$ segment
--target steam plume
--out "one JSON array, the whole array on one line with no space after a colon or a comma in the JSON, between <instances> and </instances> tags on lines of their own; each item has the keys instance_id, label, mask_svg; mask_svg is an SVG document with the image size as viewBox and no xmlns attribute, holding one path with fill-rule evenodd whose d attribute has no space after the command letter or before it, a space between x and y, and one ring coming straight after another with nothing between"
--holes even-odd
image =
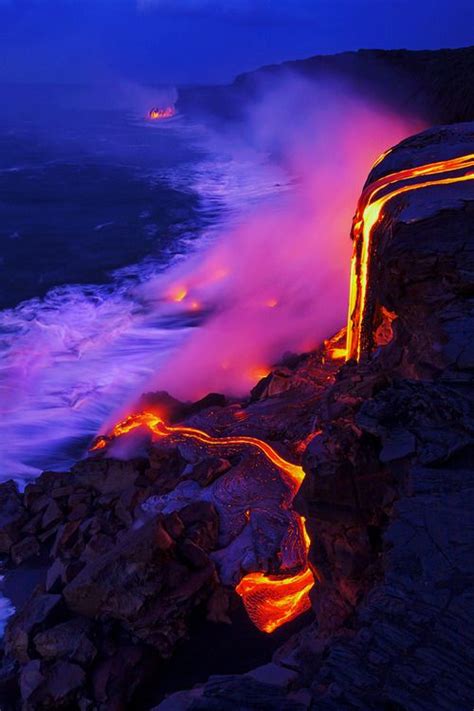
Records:
<instances>
[{"instance_id":1,"label":"steam plume","mask_svg":"<svg viewBox=\"0 0 474 711\"><path fill-rule=\"evenodd\" d=\"M209 314L204 322L159 372L149 387L164 389L179 397L192 398L201 396L211 390L235 394L246 392L286 351L301 352L316 346L343 325L346 316L351 245L349 236L352 217L359 193L372 163L382 151L420 128L420 122L412 118L402 118L359 98L339 84L316 84L288 77L275 89L264 91L249 111L247 119L235 136L226 135L226 140L238 152L253 150L268 153L274 162L285 170L293 187L255 209L239 224L221 236L211 248L168 273L167 277L147 287L147 294L164 295L175 301L177 309L202 309Z\"/></svg>"}]
</instances>

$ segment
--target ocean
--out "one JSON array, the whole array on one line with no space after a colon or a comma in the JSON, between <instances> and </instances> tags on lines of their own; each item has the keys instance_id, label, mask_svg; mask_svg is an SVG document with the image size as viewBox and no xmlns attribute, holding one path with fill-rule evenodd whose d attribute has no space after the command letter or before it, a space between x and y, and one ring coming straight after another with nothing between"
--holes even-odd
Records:
<instances>
[{"instance_id":1,"label":"ocean","mask_svg":"<svg viewBox=\"0 0 474 711\"><path fill-rule=\"evenodd\" d=\"M160 278L165 284L168 270L218 239L221 231L240 218L250 206L282 190L274 166L258 153L248 152L239 160L223 141L216 141L205 121L178 115L169 120L149 122L143 100L140 106L104 107L96 95L92 103L73 87L28 88L4 87L0 134L0 480L16 479L21 487L43 470L66 470L86 453L91 441L117 409L138 395L164 362L205 319L205 314L170 307L166 293L160 293ZM152 294L143 287L153 282Z\"/></svg>"}]
</instances>

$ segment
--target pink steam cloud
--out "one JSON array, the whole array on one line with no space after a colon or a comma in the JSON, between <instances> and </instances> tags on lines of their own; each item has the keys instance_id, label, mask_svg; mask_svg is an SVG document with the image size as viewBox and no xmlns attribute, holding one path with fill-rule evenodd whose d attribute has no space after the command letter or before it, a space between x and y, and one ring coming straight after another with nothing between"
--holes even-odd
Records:
<instances>
[{"instance_id":1,"label":"pink steam cloud","mask_svg":"<svg viewBox=\"0 0 474 711\"><path fill-rule=\"evenodd\" d=\"M148 287L175 301L175 309L203 311L206 317L152 379L149 389L163 389L182 399L199 398L211 390L238 396L246 393L285 352L304 352L317 346L345 324L351 251L350 228L360 191L372 164L381 152L423 127L417 118L400 116L360 98L338 84L316 84L288 76L277 88L265 92L249 111L244 130L230 138L235 151L252 149L270 155L288 174L293 188L256 207L242 221L222 235L211 246L170 271L166 280Z\"/></svg>"}]
</instances>

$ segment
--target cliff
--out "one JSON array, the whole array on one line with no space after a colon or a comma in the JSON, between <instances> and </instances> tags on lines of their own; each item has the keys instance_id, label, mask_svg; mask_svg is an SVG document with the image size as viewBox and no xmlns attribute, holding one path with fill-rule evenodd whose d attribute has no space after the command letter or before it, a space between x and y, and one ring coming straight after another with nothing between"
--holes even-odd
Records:
<instances>
[{"instance_id":1,"label":"cliff","mask_svg":"<svg viewBox=\"0 0 474 711\"><path fill-rule=\"evenodd\" d=\"M227 118L238 118L249 99L257 97L263 89L289 73L312 80L321 81L333 80L347 84L362 96L384 102L395 109L423 117L430 123L451 123L474 120L474 87L465 79L474 73L474 46L458 49L446 49L429 51L391 50L362 50L334 55L323 55L269 66L238 76L232 85L217 87L191 87L179 89L179 108L185 111L203 111L223 115Z\"/></svg>"}]
</instances>

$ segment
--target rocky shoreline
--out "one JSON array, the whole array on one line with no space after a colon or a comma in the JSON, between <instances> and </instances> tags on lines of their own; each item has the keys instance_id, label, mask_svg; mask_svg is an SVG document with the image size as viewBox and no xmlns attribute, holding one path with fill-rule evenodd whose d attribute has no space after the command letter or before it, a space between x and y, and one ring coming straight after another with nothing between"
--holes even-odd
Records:
<instances>
[{"instance_id":1,"label":"rocky shoreline","mask_svg":"<svg viewBox=\"0 0 474 711\"><path fill-rule=\"evenodd\" d=\"M375 315L383 307L395 315L389 336L360 364L330 358L333 342L313 353L288 359L258 384L247 401L236 403L214 395L190 407L159 394L143 401L165 406L172 420L217 436L253 436L268 442L291 461L302 462L306 477L293 505L304 516L311 541L309 556L318 580L311 594L313 613L259 667L240 674L215 675L189 691L181 691L160 702L161 711L248 709L351 709L405 711L472 708L473 697L474 423L472 334L474 330L474 181L401 195L390 204L376 230L377 241L371 259L371 298ZM167 660L177 654L197 619L212 626L223 639L242 620L242 603L234 589L242 570L273 570L292 514L278 505L287 495L284 484L254 451L210 452L205 446L169 439L152 442L141 432L134 443L140 457L126 461L92 455L66 473L44 473L20 495L12 481L1 486L0 548L11 568L27 565L39 555L49 556L43 578L7 627L0 685L1 709L95 709L150 708L164 696L149 694ZM474 152L474 123L430 130L399 145L375 168L369 182L396 170Z\"/></svg>"}]
</instances>

